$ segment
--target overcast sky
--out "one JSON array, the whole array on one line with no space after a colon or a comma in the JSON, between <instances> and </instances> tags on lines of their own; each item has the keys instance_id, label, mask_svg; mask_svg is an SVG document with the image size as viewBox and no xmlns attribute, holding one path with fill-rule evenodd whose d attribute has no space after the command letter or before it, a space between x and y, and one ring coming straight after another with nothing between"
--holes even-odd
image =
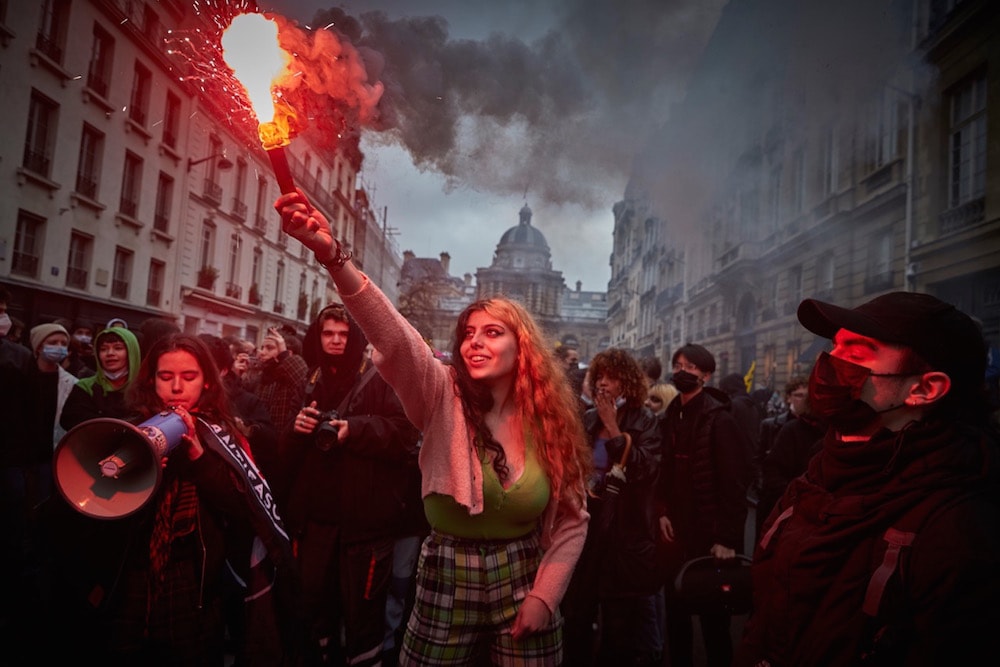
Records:
<instances>
[{"instance_id":1,"label":"overcast sky","mask_svg":"<svg viewBox=\"0 0 1000 667\"><path fill-rule=\"evenodd\" d=\"M437 257L443 250L451 254L451 273L458 276L490 265L497 242L504 231L517 224L519 211L526 202L533 210L533 224L545 235L552 249L552 263L572 289L578 279L586 290L604 290L608 286L614 204L622 198L634 154L648 143L650 133L668 117L670 104L680 99L686 79L718 17L723 0L377 0L333 2L318 0L261 0L260 6L310 27L317 11L339 8L361 21L367 53L385 65L379 75L395 113L386 126L362 132L363 179L380 211L385 207L400 248L422 257Z\"/></svg>"}]
</instances>

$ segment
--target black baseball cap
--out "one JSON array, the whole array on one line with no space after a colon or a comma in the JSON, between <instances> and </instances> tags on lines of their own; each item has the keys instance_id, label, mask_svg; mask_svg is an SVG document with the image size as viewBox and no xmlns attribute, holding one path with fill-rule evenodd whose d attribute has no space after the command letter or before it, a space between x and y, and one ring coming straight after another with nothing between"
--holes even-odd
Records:
<instances>
[{"instance_id":1,"label":"black baseball cap","mask_svg":"<svg viewBox=\"0 0 1000 667\"><path fill-rule=\"evenodd\" d=\"M812 299L805 299L798 307L797 316L803 326L817 335L831 339L840 328L885 342L910 347L934 369L947 373L954 384L961 388L978 389L985 378L986 346L979 326L967 315L954 306L928 294L913 292L893 292L875 298L852 309L845 308Z\"/></svg>"}]
</instances>

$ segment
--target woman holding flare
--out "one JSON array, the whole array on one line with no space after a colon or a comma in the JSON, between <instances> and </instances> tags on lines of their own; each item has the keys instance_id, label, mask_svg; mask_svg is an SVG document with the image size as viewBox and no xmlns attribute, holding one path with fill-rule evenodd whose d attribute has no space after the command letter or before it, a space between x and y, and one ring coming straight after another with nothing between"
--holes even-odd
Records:
<instances>
[{"instance_id":1,"label":"woman holding flare","mask_svg":"<svg viewBox=\"0 0 1000 667\"><path fill-rule=\"evenodd\" d=\"M589 457L576 402L535 321L519 303L500 297L474 302L458 316L450 366L442 364L416 330L397 311L377 287L353 265L322 214L300 192L283 195L276 203L285 231L308 247L331 274L345 304L374 347L376 367L397 393L409 418L423 434L420 462L424 508L433 530L422 546L417 577L417 599L408 624L400 664L470 664L479 650L487 650L493 664L558 665L562 659L562 620L558 609L586 537L585 481Z\"/></svg>"}]
</instances>

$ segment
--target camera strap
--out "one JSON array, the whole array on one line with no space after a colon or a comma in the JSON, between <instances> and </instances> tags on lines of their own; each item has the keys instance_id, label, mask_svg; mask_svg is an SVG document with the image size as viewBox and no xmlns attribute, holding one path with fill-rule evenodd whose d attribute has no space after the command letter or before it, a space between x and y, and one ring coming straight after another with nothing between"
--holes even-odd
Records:
<instances>
[{"instance_id":1,"label":"camera strap","mask_svg":"<svg viewBox=\"0 0 1000 667\"><path fill-rule=\"evenodd\" d=\"M351 403L361 390L372 378L377 372L373 364L369 364L367 368L355 384L337 407L337 411L341 416L346 416L347 410Z\"/></svg>"}]
</instances>

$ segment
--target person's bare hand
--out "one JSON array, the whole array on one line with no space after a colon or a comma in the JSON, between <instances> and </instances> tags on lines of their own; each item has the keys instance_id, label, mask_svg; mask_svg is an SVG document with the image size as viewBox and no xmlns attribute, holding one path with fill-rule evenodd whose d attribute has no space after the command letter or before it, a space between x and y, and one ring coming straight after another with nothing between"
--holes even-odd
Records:
<instances>
[{"instance_id":1,"label":"person's bare hand","mask_svg":"<svg viewBox=\"0 0 1000 667\"><path fill-rule=\"evenodd\" d=\"M332 236L329 222L321 212L312 207L302 191L297 188L295 193L284 194L277 199L274 206L281 217L283 231L299 241L308 248L320 259L328 258L333 254L336 244Z\"/></svg>"},{"instance_id":2,"label":"person's bare hand","mask_svg":"<svg viewBox=\"0 0 1000 667\"><path fill-rule=\"evenodd\" d=\"M617 407L615 398L605 391L599 389L594 399L595 406L599 416L604 426L613 437L620 433L617 423Z\"/></svg>"},{"instance_id":3,"label":"person's bare hand","mask_svg":"<svg viewBox=\"0 0 1000 667\"><path fill-rule=\"evenodd\" d=\"M674 531L671 520L665 515L661 515L659 519L660 537L663 542L674 542Z\"/></svg>"},{"instance_id":4,"label":"person's bare hand","mask_svg":"<svg viewBox=\"0 0 1000 667\"><path fill-rule=\"evenodd\" d=\"M299 412L296 417L293 430L297 433L305 435L310 434L315 430L319 423L317 418L320 413L316 408L317 404L316 401L312 401L309 406L303 407Z\"/></svg>"},{"instance_id":5,"label":"person's bare hand","mask_svg":"<svg viewBox=\"0 0 1000 667\"><path fill-rule=\"evenodd\" d=\"M283 335L282 335L277 327L273 326L268 328L268 331L265 337L274 340L279 354L285 352L287 349L287 345Z\"/></svg>"},{"instance_id":6,"label":"person's bare hand","mask_svg":"<svg viewBox=\"0 0 1000 667\"><path fill-rule=\"evenodd\" d=\"M181 436L181 439L187 443L187 454L189 459L193 461L201 457L204 453L204 448L197 435L194 417L183 407L178 406L170 408L181 417L187 428L187 433Z\"/></svg>"},{"instance_id":7,"label":"person's bare hand","mask_svg":"<svg viewBox=\"0 0 1000 667\"><path fill-rule=\"evenodd\" d=\"M548 626L551 619L551 613L545 603L539 599L529 595L524 600L515 619L511 634L512 639L518 641Z\"/></svg>"},{"instance_id":8,"label":"person's bare hand","mask_svg":"<svg viewBox=\"0 0 1000 667\"><path fill-rule=\"evenodd\" d=\"M730 560L736 558L736 551L733 549L720 544L714 544L711 548L709 554L719 560Z\"/></svg>"}]
</instances>

